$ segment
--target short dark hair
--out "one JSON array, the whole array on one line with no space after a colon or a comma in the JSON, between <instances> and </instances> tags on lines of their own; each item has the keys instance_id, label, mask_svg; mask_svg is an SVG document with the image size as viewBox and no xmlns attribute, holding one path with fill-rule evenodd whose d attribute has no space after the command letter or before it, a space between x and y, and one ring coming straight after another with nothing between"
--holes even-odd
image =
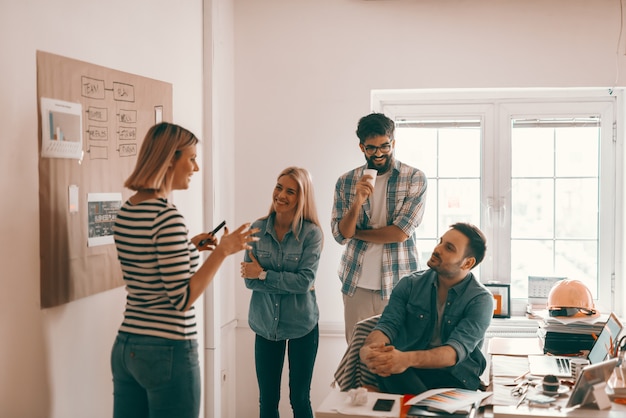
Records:
<instances>
[{"instance_id":1,"label":"short dark hair","mask_svg":"<svg viewBox=\"0 0 626 418\"><path fill-rule=\"evenodd\" d=\"M481 263L484 258L487 249L486 242L486 238L482 231L473 224L460 222L452 225L449 227L463 233L469 240L469 245L465 255L466 256L474 257L476 261L475 267Z\"/></svg>"},{"instance_id":2,"label":"short dark hair","mask_svg":"<svg viewBox=\"0 0 626 418\"><path fill-rule=\"evenodd\" d=\"M392 141L394 138L395 122L381 113L372 113L361 118L358 123L356 134L362 145L367 139L378 136L388 136Z\"/></svg>"}]
</instances>

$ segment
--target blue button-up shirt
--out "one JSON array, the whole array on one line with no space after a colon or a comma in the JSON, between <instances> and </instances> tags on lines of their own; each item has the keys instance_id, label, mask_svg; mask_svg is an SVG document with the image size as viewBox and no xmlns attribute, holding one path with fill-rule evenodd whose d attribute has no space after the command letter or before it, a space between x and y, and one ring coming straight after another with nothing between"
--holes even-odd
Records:
<instances>
[{"instance_id":1,"label":"blue button-up shirt","mask_svg":"<svg viewBox=\"0 0 626 418\"><path fill-rule=\"evenodd\" d=\"M265 339L276 341L302 337L310 332L318 323L319 313L315 292L313 288L321 252L323 237L321 229L311 222L304 221L296 237L290 229L279 242L274 227L274 213L266 218L260 219L253 223L251 228L260 228L259 241L250 243L253 254L261 266L268 273L265 280L245 279L246 287L253 290L251 298L248 319L251 329ZM247 262L251 261L247 251L243 259Z\"/></svg>"},{"instance_id":2,"label":"blue button-up shirt","mask_svg":"<svg viewBox=\"0 0 626 418\"><path fill-rule=\"evenodd\" d=\"M394 225L401 229L409 238L403 242L383 244L383 260L381 268L381 298L388 299L396 283L403 277L419 269L419 257L416 244L415 230L421 223L425 208L427 179L422 171L395 160L386 190L387 225ZM356 184L360 179L366 166L362 166L346 173L338 179L335 188L331 225L333 235L336 241L346 247L343 253L338 271L342 284L342 292L350 296L354 294L361 274L365 252L369 243L361 240L345 238L339 231L339 223L354 203L356 192ZM371 206L369 197L360 209L356 225L357 229L371 229Z\"/></svg>"},{"instance_id":3,"label":"blue button-up shirt","mask_svg":"<svg viewBox=\"0 0 626 418\"><path fill-rule=\"evenodd\" d=\"M466 389L477 389L480 384L480 377L486 366L486 360L481 350L485 333L491 322L493 314L493 297L489 290L476 279L470 272L466 278L448 291L440 332L442 344L451 346L457 352L457 363L446 369L464 383ZM437 321L437 297L438 275L433 269L415 273L400 280L393 291L389 302L375 328L383 332L390 340L391 344L401 351L425 350L430 348L430 344Z\"/></svg>"}]
</instances>

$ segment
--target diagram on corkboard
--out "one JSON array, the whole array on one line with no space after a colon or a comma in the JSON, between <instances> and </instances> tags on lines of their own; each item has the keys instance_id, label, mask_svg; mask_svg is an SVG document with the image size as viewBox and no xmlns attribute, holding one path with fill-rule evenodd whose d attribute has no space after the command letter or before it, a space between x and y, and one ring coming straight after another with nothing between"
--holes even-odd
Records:
<instances>
[{"instance_id":1,"label":"diagram on corkboard","mask_svg":"<svg viewBox=\"0 0 626 418\"><path fill-rule=\"evenodd\" d=\"M151 126L160 121L172 121L172 84L107 68L37 50L37 80L39 124L38 148L39 154L40 264L41 307L45 309L124 285L112 235L112 227L117 209L130 195L130 191L123 188L124 181L133 169L143 136Z\"/></svg>"}]
</instances>

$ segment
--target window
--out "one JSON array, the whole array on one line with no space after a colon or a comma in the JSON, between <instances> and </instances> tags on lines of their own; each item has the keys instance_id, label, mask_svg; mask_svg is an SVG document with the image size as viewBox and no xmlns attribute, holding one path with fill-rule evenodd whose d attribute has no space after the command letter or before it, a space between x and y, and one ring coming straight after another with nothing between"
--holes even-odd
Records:
<instances>
[{"instance_id":1,"label":"window","mask_svg":"<svg viewBox=\"0 0 626 418\"><path fill-rule=\"evenodd\" d=\"M590 289L600 306L612 309L615 263L617 213L616 206L616 149L615 132L616 97L607 91L508 91L461 92L374 92L375 109L384 113L396 121L396 158L423 170L430 181L425 214L418 235L422 260L427 260L438 238L453 222L466 221L478 225L488 237L488 252L484 262L473 272L484 282L495 281L510 283L514 314L520 314L526 303L528 276L559 276L582 280Z\"/></svg>"},{"instance_id":2,"label":"window","mask_svg":"<svg viewBox=\"0 0 626 418\"><path fill-rule=\"evenodd\" d=\"M396 121L396 158L420 169L428 176L428 196L424 217L418 231L420 256L420 260L428 260L433 249L438 240L451 224L459 220L467 221L477 225L481 224L481 119L452 120L432 120L411 118Z\"/></svg>"}]
</instances>

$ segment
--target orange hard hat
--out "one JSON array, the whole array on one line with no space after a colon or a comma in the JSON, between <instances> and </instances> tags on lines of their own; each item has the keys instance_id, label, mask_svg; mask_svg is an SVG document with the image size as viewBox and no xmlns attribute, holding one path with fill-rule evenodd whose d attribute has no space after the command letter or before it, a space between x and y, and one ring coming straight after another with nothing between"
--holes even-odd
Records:
<instances>
[{"instance_id":1,"label":"orange hard hat","mask_svg":"<svg viewBox=\"0 0 626 418\"><path fill-rule=\"evenodd\" d=\"M589 289L582 281L573 279L564 279L554 284L549 293L548 298L547 306L550 316L589 316L596 315L595 307L592 295Z\"/></svg>"}]
</instances>

